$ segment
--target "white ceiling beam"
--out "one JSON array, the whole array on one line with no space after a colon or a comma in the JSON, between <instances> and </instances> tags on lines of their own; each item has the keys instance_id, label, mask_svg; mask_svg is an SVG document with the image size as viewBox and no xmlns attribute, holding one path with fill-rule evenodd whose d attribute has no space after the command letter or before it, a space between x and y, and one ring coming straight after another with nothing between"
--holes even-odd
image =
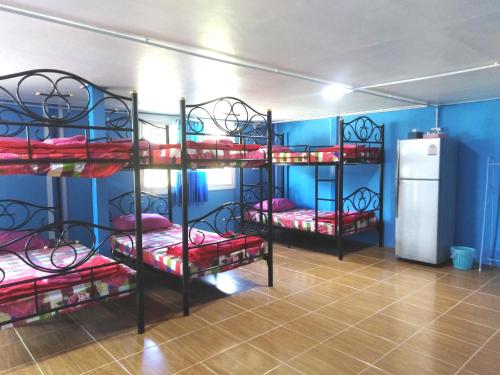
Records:
<instances>
[{"instance_id":1,"label":"white ceiling beam","mask_svg":"<svg viewBox=\"0 0 500 375\"><path fill-rule=\"evenodd\" d=\"M409 83L417 82L427 80L442 78L451 76L465 74L485 70L492 69L500 67L500 62L496 61L490 64L464 69L458 70L442 73L424 76L401 80L387 82L362 86L353 89L359 91L363 91L374 88L377 88L395 85L399 85Z\"/></svg>"},{"instance_id":2,"label":"white ceiling beam","mask_svg":"<svg viewBox=\"0 0 500 375\"><path fill-rule=\"evenodd\" d=\"M36 19L48 22L112 37L130 41L168 50L175 52L209 60L241 67L289 77L322 85L334 85L340 83L308 75L306 75L263 64L258 64L250 61L216 52L153 39L148 37L105 28L48 14L3 4L0 4L0 11ZM379 92L374 90L366 90L363 88L357 88L356 91L364 92L366 94L400 101L420 105L428 105L425 101L419 100L412 98ZM350 89L353 89L351 85L343 85Z\"/></svg>"}]
</instances>

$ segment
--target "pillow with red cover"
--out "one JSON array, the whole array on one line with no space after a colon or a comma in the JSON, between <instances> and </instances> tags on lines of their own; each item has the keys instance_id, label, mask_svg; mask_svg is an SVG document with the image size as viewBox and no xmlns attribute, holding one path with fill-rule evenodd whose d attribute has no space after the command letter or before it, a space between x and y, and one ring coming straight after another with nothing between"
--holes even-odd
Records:
<instances>
[{"instance_id":1,"label":"pillow with red cover","mask_svg":"<svg viewBox=\"0 0 500 375\"><path fill-rule=\"evenodd\" d=\"M84 135L76 135L71 137L55 138L46 139L43 143L55 145L66 144L80 143L84 141L86 139Z\"/></svg>"},{"instance_id":2,"label":"pillow with red cover","mask_svg":"<svg viewBox=\"0 0 500 375\"><path fill-rule=\"evenodd\" d=\"M150 231L164 229L169 229L174 225L165 217L158 214L146 213L142 213L142 229L145 231ZM134 231L136 222L135 221L135 215L131 214L118 216L112 219L112 226L114 229L126 231Z\"/></svg>"},{"instance_id":3,"label":"pillow with red cover","mask_svg":"<svg viewBox=\"0 0 500 375\"><path fill-rule=\"evenodd\" d=\"M272 147L272 151L275 152L290 152L292 151L291 148L287 146L273 145Z\"/></svg>"},{"instance_id":4,"label":"pillow with red cover","mask_svg":"<svg viewBox=\"0 0 500 375\"><path fill-rule=\"evenodd\" d=\"M16 241L4 247L2 245L21 237L27 235L31 233L30 231L0 230L0 246L3 249L17 252L21 252L25 250L26 244L28 250L39 249L50 245L49 241L39 234L34 234L26 237L18 241Z\"/></svg>"},{"instance_id":5,"label":"pillow with red cover","mask_svg":"<svg viewBox=\"0 0 500 375\"><path fill-rule=\"evenodd\" d=\"M273 212L283 212L292 209L296 207L293 201L290 200L286 198L273 198L272 201L272 206ZM268 200L266 200L262 202L262 209L267 211L268 207ZM260 203L258 203L254 205L255 210L256 209L260 209Z\"/></svg>"}]
</instances>

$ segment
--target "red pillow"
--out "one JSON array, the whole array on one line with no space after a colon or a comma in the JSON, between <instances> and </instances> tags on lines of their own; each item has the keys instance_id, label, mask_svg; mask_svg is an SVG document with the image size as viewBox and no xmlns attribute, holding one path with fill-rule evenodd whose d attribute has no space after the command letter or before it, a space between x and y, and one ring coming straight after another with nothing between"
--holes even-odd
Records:
<instances>
[{"instance_id":1,"label":"red pillow","mask_svg":"<svg viewBox=\"0 0 500 375\"><path fill-rule=\"evenodd\" d=\"M292 152L291 148L287 146L273 145L272 147L272 151L275 152Z\"/></svg>"},{"instance_id":2,"label":"red pillow","mask_svg":"<svg viewBox=\"0 0 500 375\"><path fill-rule=\"evenodd\" d=\"M143 213L141 218L142 222L142 229L145 231L150 231L164 229L169 229L174 225L165 217L158 214L147 213ZM117 217L112 220L112 226L114 229L126 231L135 231L135 214L129 214L127 215L122 215Z\"/></svg>"},{"instance_id":3,"label":"red pillow","mask_svg":"<svg viewBox=\"0 0 500 375\"><path fill-rule=\"evenodd\" d=\"M52 138L44 140L44 143L49 144L55 145L64 144L80 143L84 142L86 138L85 137L84 135L77 135L70 137L56 138Z\"/></svg>"},{"instance_id":4,"label":"red pillow","mask_svg":"<svg viewBox=\"0 0 500 375\"><path fill-rule=\"evenodd\" d=\"M21 237L27 235L32 232L28 231L0 230L0 248L3 249L17 252L21 252L25 250L25 246L28 250L39 249L49 246L50 242L39 234L33 234L22 239L14 242L4 247L2 245Z\"/></svg>"},{"instance_id":5,"label":"red pillow","mask_svg":"<svg viewBox=\"0 0 500 375\"><path fill-rule=\"evenodd\" d=\"M282 212L287 211L296 207L294 203L290 200L285 198L273 198L272 201L272 206L273 212ZM268 200L266 200L262 202L262 209L267 211L268 207ZM258 203L254 205L255 210L256 209L260 209L260 203Z\"/></svg>"}]
</instances>

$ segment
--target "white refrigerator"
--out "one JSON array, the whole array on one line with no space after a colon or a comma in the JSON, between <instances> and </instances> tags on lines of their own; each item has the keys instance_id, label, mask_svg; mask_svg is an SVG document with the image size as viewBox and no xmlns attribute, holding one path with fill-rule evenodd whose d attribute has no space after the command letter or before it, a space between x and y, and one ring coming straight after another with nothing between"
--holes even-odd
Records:
<instances>
[{"instance_id":1,"label":"white refrigerator","mask_svg":"<svg viewBox=\"0 0 500 375\"><path fill-rule=\"evenodd\" d=\"M396 257L433 264L441 264L450 258L449 248L453 243L454 238L455 216L457 149L455 141L448 138L436 138L432 139L421 139L399 140L397 148L398 152L396 178Z\"/></svg>"}]
</instances>

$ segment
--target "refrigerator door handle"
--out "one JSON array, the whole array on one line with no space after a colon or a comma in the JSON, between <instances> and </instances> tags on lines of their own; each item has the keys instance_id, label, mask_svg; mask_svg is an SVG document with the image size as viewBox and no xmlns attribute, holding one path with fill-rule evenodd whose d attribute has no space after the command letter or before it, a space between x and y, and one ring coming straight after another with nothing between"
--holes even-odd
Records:
<instances>
[{"instance_id":1,"label":"refrigerator door handle","mask_svg":"<svg viewBox=\"0 0 500 375\"><path fill-rule=\"evenodd\" d=\"M398 140L397 145L397 159L396 166L395 187L395 216L397 219L398 215L399 195L399 178L400 174L399 170L400 166L400 143Z\"/></svg>"}]
</instances>

